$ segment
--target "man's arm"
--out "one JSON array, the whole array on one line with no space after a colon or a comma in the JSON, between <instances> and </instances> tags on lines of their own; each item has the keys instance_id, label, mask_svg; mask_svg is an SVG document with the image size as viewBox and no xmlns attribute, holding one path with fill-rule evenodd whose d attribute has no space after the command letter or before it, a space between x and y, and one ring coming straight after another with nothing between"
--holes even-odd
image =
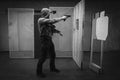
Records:
<instances>
[{"instance_id":1,"label":"man's arm","mask_svg":"<svg viewBox=\"0 0 120 80\"><path fill-rule=\"evenodd\" d=\"M40 23L52 23L53 24L58 22L62 20L64 20L68 18L67 16L63 16L63 17L51 19L41 18L37 21Z\"/></svg>"},{"instance_id":2,"label":"man's arm","mask_svg":"<svg viewBox=\"0 0 120 80\"><path fill-rule=\"evenodd\" d=\"M55 29L53 29L53 33L57 33L61 35L62 36L63 36L61 32L59 30Z\"/></svg>"}]
</instances>

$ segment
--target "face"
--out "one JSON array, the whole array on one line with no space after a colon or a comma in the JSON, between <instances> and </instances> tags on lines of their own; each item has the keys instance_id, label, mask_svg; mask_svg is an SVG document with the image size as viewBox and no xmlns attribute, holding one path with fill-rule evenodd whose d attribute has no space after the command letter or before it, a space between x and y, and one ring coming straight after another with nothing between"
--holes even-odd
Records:
<instances>
[{"instance_id":1,"label":"face","mask_svg":"<svg viewBox=\"0 0 120 80\"><path fill-rule=\"evenodd\" d=\"M49 10L47 13L49 14L45 17L48 18L49 18L50 14L55 14L56 12L57 11L53 11Z\"/></svg>"}]
</instances>

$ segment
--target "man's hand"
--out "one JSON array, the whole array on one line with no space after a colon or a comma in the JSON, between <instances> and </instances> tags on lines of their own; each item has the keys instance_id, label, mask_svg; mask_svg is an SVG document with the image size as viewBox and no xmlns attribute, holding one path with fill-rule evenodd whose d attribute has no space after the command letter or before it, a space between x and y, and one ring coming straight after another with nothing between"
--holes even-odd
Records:
<instances>
[{"instance_id":1,"label":"man's hand","mask_svg":"<svg viewBox=\"0 0 120 80\"><path fill-rule=\"evenodd\" d=\"M63 19L64 21L68 18L72 16L70 15L63 15L67 18Z\"/></svg>"},{"instance_id":2,"label":"man's hand","mask_svg":"<svg viewBox=\"0 0 120 80\"><path fill-rule=\"evenodd\" d=\"M59 32L60 36L64 36L62 35L64 34L60 33Z\"/></svg>"}]
</instances>

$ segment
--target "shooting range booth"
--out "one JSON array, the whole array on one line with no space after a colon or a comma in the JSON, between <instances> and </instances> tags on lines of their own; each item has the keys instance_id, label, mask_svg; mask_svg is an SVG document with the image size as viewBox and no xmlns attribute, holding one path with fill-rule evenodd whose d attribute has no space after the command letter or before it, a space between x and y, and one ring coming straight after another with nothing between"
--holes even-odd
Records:
<instances>
[{"instance_id":1,"label":"shooting range booth","mask_svg":"<svg viewBox=\"0 0 120 80\"><path fill-rule=\"evenodd\" d=\"M53 41L55 45L56 55L56 57L72 57L76 64L82 69L83 67L83 55L84 57L83 50L83 43L84 29L83 29L85 26L85 0L81 0L81 1L77 3L74 7L58 7L50 6L49 8L56 11L56 14L51 14L50 16L51 20L53 18L60 17L64 15L72 15L66 21L62 21L56 24L55 23L56 28L62 32L63 36L59 36L58 34L53 35ZM37 11L31 8L8 8L8 26L9 44L9 57L12 58L37 58L37 55L39 55L39 45L40 47L39 40L39 33L37 25L37 21L40 16L39 13L41 11ZM91 51L89 63L89 68L93 70L98 73L102 71L102 67L103 51L103 44L107 37L108 31L108 19L110 19L106 16L105 15L105 11L101 11L103 12L96 13L92 18L92 34L90 34L91 36L91 47L90 51ZM100 66L96 65L93 61L93 46L94 40L100 40L101 42L101 51Z\"/></svg>"},{"instance_id":2,"label":"shooting range booth","mask_svg":"<svg viewBox=\"0 0 120 80\"><path fill-rule=\"evenodd\" d=\"M36 34L40 33L38 31L37 25L37 21L39 17L39 13L35 13L35 11L34 9L26 8L8 8L8 20L9 44L9 57L12 58L35 58L35 53L39 52L39 35ZM62 32L63 36L63 37L60 36L55 34L53 37L53 41L55 45L56 52L56 56L59 57L73 57L73 58L78 65L80 67L81 67L82 61L82 34L82 29L84 17L84 0L82 0L74 7L48 7L52 10L56 10L58 12L55 14L51 14L49 18L60 17L64 15L70 15L72 16L65 21L62 21L54 25L58 26L56 28Z\"/></svg>"}]
</instances>

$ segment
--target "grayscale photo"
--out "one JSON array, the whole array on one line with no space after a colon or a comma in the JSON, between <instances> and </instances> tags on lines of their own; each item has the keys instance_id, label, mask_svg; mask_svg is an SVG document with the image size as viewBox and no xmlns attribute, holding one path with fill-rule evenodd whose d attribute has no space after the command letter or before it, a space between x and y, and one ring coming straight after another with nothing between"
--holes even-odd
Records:
<instances>
[{"instance_id":1,"label":"grayscale photo","mask_svg":"<svg viewBox=\"0 0 120 80\"><path fill-rule=\"evenodd\" d=\"M110 1L112 0L0 0L0 80L119 80L120 78L120 49L120 6L119 8L120 2L116 0Z\"/></svg>"}]
</instances>

